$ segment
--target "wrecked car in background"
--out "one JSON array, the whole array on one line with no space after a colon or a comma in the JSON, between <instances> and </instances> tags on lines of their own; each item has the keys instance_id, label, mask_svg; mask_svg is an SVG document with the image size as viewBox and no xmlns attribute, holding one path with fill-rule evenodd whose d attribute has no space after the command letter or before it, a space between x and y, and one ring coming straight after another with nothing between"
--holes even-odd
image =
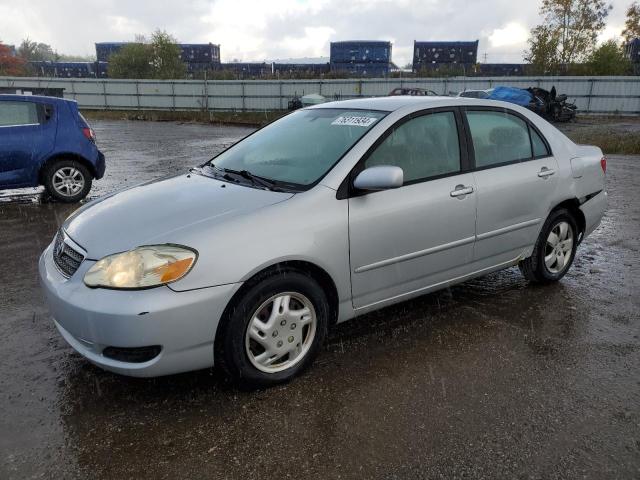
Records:
<instances>
[{"instance_id":1,"label":"wrecked car in background","mask_svg":"<svg viewBox=\"0 0 640 480\"><path fill-rule=\"evenodd\" d=\"M575 104L567 101L567 95L557 95L555 87L549 91L536 87L532 87L527 89L523 89L512 87L500 86L493 89L490 93L487 99L504 101L522 106L531 110L548 120L554 122L567 122L575 119L577 112L577 108Z\"/></svg>"}]
</instances>

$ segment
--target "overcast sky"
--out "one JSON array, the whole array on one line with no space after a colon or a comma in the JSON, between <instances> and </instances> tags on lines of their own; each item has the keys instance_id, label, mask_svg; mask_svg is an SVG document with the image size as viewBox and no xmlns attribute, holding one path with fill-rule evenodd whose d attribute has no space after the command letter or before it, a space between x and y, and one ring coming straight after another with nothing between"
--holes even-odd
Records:
<instances>
[{"instance_id":1,"label":"overcast sky","mask_svg":"<svg viewBox=\"0 0 640 480\"><path fill-rule=\"evenodd\" d=\"M0 0L0 42L18 45L24 37L50 44L60 53L75 54L94 54L94 42L132 40L137 33L147 34L158 28L166 30L183 43L220 43L222 60L261 61L268 59L328 56L330 41L361 39L377 39L393 41L393 61L401 66L411 62L413 40L480 40L479 61L496 62L520 62L530 28L539 22L538 7L540 2L532 0L201 0L165 1L161 0ZM613 7L603 39L619 35L623 27L625 11L632 0L612 0Z\"/></svg>"}]
</instances>

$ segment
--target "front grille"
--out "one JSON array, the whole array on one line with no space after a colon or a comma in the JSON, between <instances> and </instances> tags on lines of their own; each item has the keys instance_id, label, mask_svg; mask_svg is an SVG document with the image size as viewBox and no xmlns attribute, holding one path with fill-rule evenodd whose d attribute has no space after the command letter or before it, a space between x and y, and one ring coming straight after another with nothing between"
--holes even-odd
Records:
<instances>
[{"instance_id":1,"label":"front grille","mask_svg":"<svg viewBox=\"0 0 640 480\"><path fill-rule=\"evenodd\" d=\"M84 255L71 247L64 239L64 234L61 230L56 236L54 246L53 257L55 265L56 265L61 273L68 278L72 276L77 270L84 259Z\"/></svg>"}]
</instances>

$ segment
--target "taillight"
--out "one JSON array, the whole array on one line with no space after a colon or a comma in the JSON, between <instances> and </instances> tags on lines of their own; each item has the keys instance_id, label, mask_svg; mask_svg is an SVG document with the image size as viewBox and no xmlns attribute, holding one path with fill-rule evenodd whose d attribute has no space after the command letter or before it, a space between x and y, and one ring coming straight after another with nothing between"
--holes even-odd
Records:
<instances>
[{"instance_id":1,"label":"taillight","mask_svg":"<svg viewBox=\"0 0 640 480\"><path fill-rule=\"evenodd\" d=\"M606 174L607 165L607 161L606 157L602 157L600 161L601 167L604 173Z\"/></svg>"},{"instance_id":2,"label":"taillight","mask_svg":"<svg viewBox=\"0 0 640 480\"><path fill-rule=\"evenodd\" d=\"M96 138L95 133L91 128L85 127L86 128L82 128L82 132L85 137L89 140L95 143Z\"/></svg>"}]
</instances>

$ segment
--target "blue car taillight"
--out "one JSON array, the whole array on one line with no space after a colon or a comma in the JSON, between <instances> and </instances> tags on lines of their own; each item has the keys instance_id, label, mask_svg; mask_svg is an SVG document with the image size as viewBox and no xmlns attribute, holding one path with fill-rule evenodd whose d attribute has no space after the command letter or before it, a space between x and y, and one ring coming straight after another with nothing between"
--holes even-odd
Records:
<instances>
[{"instance_id":1,"label":"blue car taillight","mask_svg":"<svg viewBox=\"0 0 640 480\"><path fill-rule=\"evenodd\" d=\"M95 143L96 139L96 137L95 133L92 128L87 127L83 127L82 130L83 135L89 140Z\"/></svg>"}]
</instances>

